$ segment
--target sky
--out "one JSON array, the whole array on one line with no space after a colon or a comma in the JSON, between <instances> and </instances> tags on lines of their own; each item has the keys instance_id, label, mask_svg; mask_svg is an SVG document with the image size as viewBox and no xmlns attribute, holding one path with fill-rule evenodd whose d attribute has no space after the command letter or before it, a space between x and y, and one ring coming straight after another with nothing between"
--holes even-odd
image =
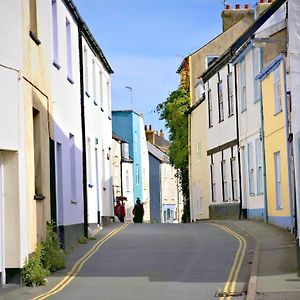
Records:
<instances>
[{"instance_id":1,"label":"sky","mask_svg":"<svg viewBox=\"0 0 300 300\"><path fill-rule=\"evenodd\" d=\"M114 71L112 79L112 109L130 109L143 114L145 125L152 125L154 130L164 129L164 121L160 121L158 115L155 111L156 106L167 98L169 94L179 86L179 76L176 71L183 58L201 47L222 32L221 13L225 3L220 0L73 0L79 11L105 55ZM257 0L236 0L226 2L232 5L249 3L253 7ZM132 87L132 102L131 99L131 91L125 87Z\"/></svg>"}]
</instances>

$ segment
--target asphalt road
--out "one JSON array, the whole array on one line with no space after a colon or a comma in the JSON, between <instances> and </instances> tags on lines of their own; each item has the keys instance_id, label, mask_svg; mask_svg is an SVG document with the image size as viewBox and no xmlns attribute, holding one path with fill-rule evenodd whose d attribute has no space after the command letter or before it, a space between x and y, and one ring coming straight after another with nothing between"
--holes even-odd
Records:
<instances>
[{"instance_id":1,"label":"asphalt road","mask_svg":"<svg viewBox=\"0 0 300 300\"><path fill-rule=\"evenodd\" d=\"M125 229L110 239L89 259L75 278L61 291L46 299L57 300L91 299L112 300L151 300L156 299L171 300L194 300L224 299L215 296L218 289L223 290L233 265L236 254L240 246L239 239L221 229L210 224L200 223L196 224L131 224ZM249 263L252 254L247 250L239 273L235 291L242 291L246 289L249 276ZM244 295L233 299L245 299Z\"/></svg>"}]
</instances>

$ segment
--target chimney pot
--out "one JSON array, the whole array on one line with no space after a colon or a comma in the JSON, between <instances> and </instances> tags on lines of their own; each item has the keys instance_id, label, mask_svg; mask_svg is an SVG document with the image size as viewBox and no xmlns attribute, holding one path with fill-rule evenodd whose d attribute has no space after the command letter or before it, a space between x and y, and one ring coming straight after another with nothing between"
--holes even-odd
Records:
<instances>
[{"instance_id":1,"label":"chimney pot","mask_svg":"<svg viewBox=\"0 0 300 300\"><path fill-rule=\"evenodd\" d=\"M227 10L231 9L231 5L227 4L225 8L225 9L229 9Z\"/></svg>"},{"instance_id":2,"label":"chimney pot","mask_svg":"<svg viewBox=\"0 0 300 300\"><path fill-rule=\"evenodd\" d=\"M268 3L272 3L274 1L272 0L268 0Z\"/></svg>"},{"instance_id":3,"label":"chimney pot","mask_svg":"<svg viewBox=\"0 0 300 300\"><path fill-rule=\"evenodd\" d=\"M152 125L149 125L149 130L152 130Z\"/></svg>"},{"instance_id":4,"label":"chimney pot","mask_svg":"<svg viewBox=\"0 0 300 300\"><path fill-rule=\"evenodd\" d=\"M241 5L240 4L236 4L236 8L235 6L236 9L241 9Z\"/></svg>"},{"instance_id":5,"label":"chimney pot","mask_svg":"<svg viewBox=\"0 0 300 300\"><path fill-rule=\"evenodd\" d=\"M250 9L250 4L245 4L245 9Z\"/></svg>"},{"instance_id":6,"label":"chimney pot","mask_svg":"<svg viewBox=\"0 0 300 300\"><path fill-rule=\"evenodd\" d=\"M148 126L146 124L144 127L146 131L148 130Z\"/></svg>"},{"instance_id":7,"label":"chimney pot","mask_svg":"<svg viewBox=\"0 0 300 300\"><path fill-rule=\"evenodd\" d=\"M264 0L260 0L260 3L264 3L265 1Z\"/></svg>"}]
</instances>

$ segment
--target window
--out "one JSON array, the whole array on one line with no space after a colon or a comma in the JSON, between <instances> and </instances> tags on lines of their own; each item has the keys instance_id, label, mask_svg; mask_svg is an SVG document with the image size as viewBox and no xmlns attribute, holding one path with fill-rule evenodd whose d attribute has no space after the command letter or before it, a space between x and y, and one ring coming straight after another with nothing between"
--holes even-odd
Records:
<instances>
[{"instance_id":1,"label":"window","mask_svg":"<svg viewBox=\"0 0 300 300\"><path fill-rule=\"evenodd\" d=\"M122 157L125 158L129 158L129 145L126 143L122 143Z\"/></svg>"},{"instance_id":2,"label":"window","mask_svg":"<svg viewBox=\"0 0 300 300\"><path fill-rule=\"evenodd\" d=\"M71 36L71 27L70 23L68 19L66 19L66 40L67 58L67 69L68 75L67 73L68 79L72 81L72 53Z\"/></svg>"},{"instance_id":3,"label":"window","mask_svg":"<svg viewBox=\"0 0 300 300\"><path fill-rule=\"evenodd\" d=\"M98 104L96 86L96 63L94 59L93 58L92 64L92 68L93 84L93 92L94 104L96 105Z\"/></svg>"},{"instance_id":4,"label":"window","mask_svg":"<svg viewBox=\"0 0 300 300\"><path fill-rule=\"evenodd\" d=\"M205 94L205 89L204 85L202 81L201 82L200 80L196 86L196 101L199 101Z\"/></svg>"},{"instance_id":5,"label":"window","mask_svg":"<svg viewBox=\"0 0 300 300\"><path fill-rule=\"evenodd\" d=\"M88 69L88 55L86 47L84 47L84 76L85 92L87 95L88 97L89 95L89 86Z\"/></svg>"},{"instance_id":6,"label":"window","mask_svg":"<svg viewBox=\"0 0 300 300\"><path fill-rule=\"evenodd\" d=\"M130 192L129 176L129 170L126 170L126 191L129 192Z\"/></svg>"},{"instance_id":7,"label":"window","mask_svg":"<svg viewBox=\"0 0 300 300\"><path fill-rule=\"evenodd\" d=\"M218 100L219 116L219 122L225 121L224 120L224 111L223 94L223 90L222 81L220 81L220 83L219 81L217 85L218 93Z\"/></svg>"},{"instance_id":8,"label":"window","mask_svg":"<svg viewBox=\"0 0 300 300\"><path fill-rule=\"evenodd\" d=\"M279 66L274 72L274 89L275 107L275 114L277 114L282 111L281 100L281 88L280 77L280 73Z\"/></svg>"},{"instance_id":9,"label":"window","mask_svg":"<svg viewBox=\"0 0 300 300\"><path fill-rule=\"evenodd\" d=\"M92 157L91 144L91 139L89 138L87 138L87 159L88 175L88 185L89 187L93 187L92 178L92 159L91 155Z\"/></svg>"},{"instance_id":10,"label":"window","mask_svg":"<svg viewBox=\"0 0 300 300\"><path fill-rule=\"evenodd\" d=\"M201 157L201 144L200 140L197 140L196 145L196 152L195 150L196 157L196 161L200 161Z\"/></svg>"},{"instance_id":11,"label":"window","mask_svg":"<svg viewBox=\"0 0 300 300\"><path fill-rule=\"evenodd\" d=\"M36 0L30 0L29 3L30 18L30 22L29 27L30 25L30 30L29 34L36 44L39 45L41 44L40 39L39 41L38 36L37 17L37 4Z\"/></svg>"},{"instance_id":12,"label":"window","mask_svg":"<svg viewBox=\"0 0 300 300\"><path fill-rule=\"evenodd\" d=\"M275 154L274 152L275 170L275 180L276 188L276 207L277 209L281 209L283 208L282 197L282 192L281 175L280 156L280 152L276 152Z\"/></svg>"},{"instance_id":13,"label":"window","mask_svg":"<svg viewBox=\"0 0 300 300\"><path fill-rule=\"evenodd\" d=\"M56 0L52 0L52 23L53 41L53 61L56 67L57 66L59 69L59 59L58 40L58 32L57 13L57 2Z\"/></svg>"},{"instance_id":14,"label":"window","mask_svg":"<svg viewBox=\"0 0 300 300\"><path fill-rule=\"evenodd\" d=\"M245 74L246 70L245 61L243 60L240 64L240 84L241 102L241 112L245 111L247 108L246 90L246 83Z\"/></svg>"},{"instance_id":15,"label":"window","mask_svg":"<svg viewBox=\"0 0 300 300\"><path fill-rule=\"evenodd\" d=\"M102 111L104 109L103 104L103 80L102 75L103 77L101 70L99 72L99 100L101 107Z\"/></svg>"},{"instance_id":16,"label":"window","mask_svg":"<svg viewBox=\"0 0 300 300\"><path fill-rule=\"evenodd\" d=\"M211 188L212 198L212 202L216 202L216 190L215 173L215 167L214 163L211 163L210 167L211 173Z\"/></svg>"},{"instance_id":17,"label":"window","mask_svg":"<svg viewBox=\"0 0 300 300\"><path fill-rule=\"evenodd\" d=\"M253 150L252 143L248 143L248 173L249 179L248 177L249 183L249 194L251 195L255 195L254 186L254 169L253 154Z\"/></svg>"},{"instance_id":18,"label":"window","mask_svg":"<svg viewBox=\"0 0 300 300\"><path fill-rule=\"evenodd\" d=\"M254 48L252 54L253 52L253 71L254 89L254 103L258 102L260 100L261 96L260 80L256 79L256 76L260 73L261 69L261 64L260 49L258 48Z\"/></svg>"},{"instance_id":19,"label":"window","mask_svg":"<svg viewBox=\"0 0 300 300\"><path fill-rule=\"evenodd\" d=\"M75 148L75 140L74 135L70 133L69 135L70 145L70 151L69 155L70 161L70 169L71 187L71 197L72 197L71 201L75 201L76 199L76 167Z\"/></svg>"},{"instance_id":20,"label":"window","mask_svg":"<svg viewBox=\"0 0 300 300\"><path fill-rule=\"evenodd\" d=\"M228 202L228 190L227 173L227 169L226 160L223 160L221 163L222 180L223 194L223 202Z\"/></svg>"},{"instance_id":21,"label":"window","mask_svg":"<svg viewBox=\"0 0 300 300\"><path fill-rule=\"evenodd\" d=\"M212 127L213 125L212 105L211 95L211 91L209 88L208 93L208 115L209 127Z\"/></svg>"},{"instance_id":22,"label":"window","mask_svg":"<svg viewBox=\"0 0 300 300\"><path fill-rule=\"evenodd\" d=\"M206 68L209 68L219 57L220 56L214 55L209 55L211 56L206 56Z\"/></svg>"},{"instance_id":23,"label":"window","mask_svg":"<svg viewBox=\"0 0 300 300\"><path fill-rule=\"evenodd\" d=\"M107 87L107 102L108 116L111 117L111 104L110 89L110 83L108 80L106 85Z\"/></svg>"},{"instance_id":24,"label":"window","mask_svg":"<svg viewBox=\"0 0 300 300\"><path fill-rule=\"evenodd\" d=\"M262 143L260 139L257 139L256 142L256 166L257 190L257 194L262 194L263 192L263 176L262 157Z\"/></svg>"},{"instance_id":25,"label":"window","mask_svg":"<svg viewBox=\"0 0 300 300\"><path fill-rule=\"evenodd\" d=\"M232 157L231 160L232 179L233 191L233 198L232 196L233 201L238 201L239 197L238 188L238 184L237 167L237 162L235 157Z\"/></svg>"},{"instance_id":26,"label":"window","mask_svg":"<svg viewBox=\"0 0 300 300\"><path fill-rule=\"evenodd\" d=\"M233 88L233 78L232 73L229 73L227 76L228 94L228 115L231 116L234 114L234 109Z\"/></svg>"}]
</instances>

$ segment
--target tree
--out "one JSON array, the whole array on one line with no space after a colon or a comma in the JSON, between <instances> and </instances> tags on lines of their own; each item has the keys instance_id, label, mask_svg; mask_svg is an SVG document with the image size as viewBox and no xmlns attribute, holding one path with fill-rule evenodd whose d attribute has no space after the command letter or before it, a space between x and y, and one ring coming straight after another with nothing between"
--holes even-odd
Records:
<instances>
[{"instance_id":1,"label":"tree","mask_svg":"<svg viewBox=\"0 0 300 300\"><path fill-rule=\"evenodd\" d=\"M171 143L169 149L169 155L171 164L178 170L177 175L180 181L183 195L185 200L184 211L182 219L183 222L189 222L190 215L189 194L189 184L188 159L189 155L188 142L188 114L190 98L187 91L183 88L179 88L172 92L167 99L156 107L156 111L158 112L160 120L164 120L166 128L169 130L169 139Z\"/></svg>"}]
</instances>

